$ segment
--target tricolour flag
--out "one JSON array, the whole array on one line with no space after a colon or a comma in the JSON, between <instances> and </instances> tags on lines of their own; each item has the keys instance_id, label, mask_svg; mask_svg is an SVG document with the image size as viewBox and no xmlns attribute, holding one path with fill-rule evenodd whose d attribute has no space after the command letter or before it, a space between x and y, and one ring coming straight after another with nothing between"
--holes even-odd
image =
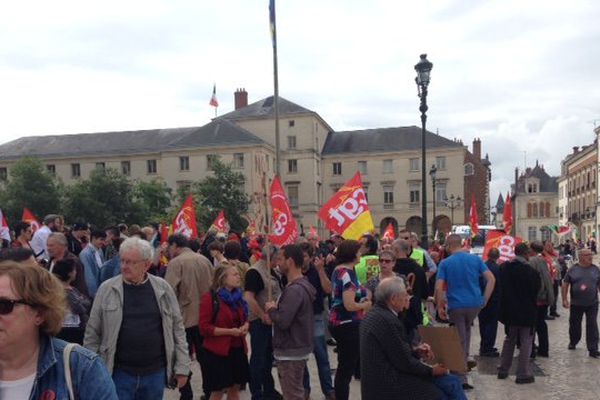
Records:
<instances>
[{"instance_id":1,"label":"tricolour flag","mask_svg":"<svg viewBox=\"0 0 600 400\"><path fill-rule=\"evenodd\" d=\"M0 239L6 240L10 242L11 241L10 232L10 231L6 218L3 213L1 209L0 210Z\"/></svg>"},{"instance_id":2,"label":"tricolour flag","mask_svg":"<svg viewBox=\"0 0 600 400\"><path fill-rule=\"evenodd\" d=\"M290 209L288 200L281 184L278 176L275 176L270 189L270 199L272 211L271 226L271 234L268 239L276 246L283 246L295 243L298 236L297 224Z\"/></svg>"},{"instance_id":3,"label":"tricolour flag","mask_svg":"<svg viewBox=\"0 0 600 400\"><path fill-rule=\"evenodd\" d=\"M271 35L273 47L277 46L276 45L276 15L275 4L275 0L270 0L269 3L269 18Z\"/></svg>"},{"instance_id":4,"label":"tricolour flag","mask_svg":"<svg viewBox=\"0 0 600 400\"><path fill-rule=\"evenodd\" d=\"M209 105L215 107L215 108L219 106L219 103L216 96L216 84L213 85L213 90L211 98L209 102Z\"/></svg>"},{"instance_id":5,"label":"tricolour flag","mask_svg":"<svg viewBox=\"0 0 600 400\"><path fill-rule=\"evenodd\" d=\"M33 214L28 208L24 208L23 211L22 217L22 221L30 224L32 231L34 234L36 230L40 228L40 224L39 223Z\"/></svg>"},{"instance_id":6,"label":"tricolour flag","mask_svg":"<svg viewBox=\"0 0 600 400\"><path fill-rule=\"evenodd\" d=\"M510 193L511 192L507 193L506 201L504 206L503 215L503 223L504 231L508 234L510 234L512 229L513 222L512 209L512 202Z\"/></svg>"},{"instance_id":7,"label":"tricolour flag","mask_svg":"<svg viewBox=\"0 0 600 400\"><path fill-rule=\"evenodd\" d=\"M474 195L472 195L472 199L470 209L469 224L471 232L471 237L475 236L479 233L477 207Z\"/></svg>"},{"instance_id":8,"label":"tricolour flag","mask_svg":"<svg viewBox=\"0 0 600 400\"><path fill-rule=\"evenodd\" d=\"M395 239L395 235L394 228L392 223L389 223L386 228L383 234L382 238L383 240L392 241Z\"/></svg>"},{"instance_id":9,"label":"tricolour flag","mask_svg":"<svg viewBox=\"0 0 600 400\"><path fill-rule=\"evenodd\" d=\"M228 234L230 229L230 225L225 217L223 209L218 215L214 221L209 229L211 229L215 230L219 233L223 233Z\"/></svg>"},{"instance_id":10,"label":"tricolour flag","mask_svg":"<svg viewBox=\"0 0 600 400\"><path fill-rule=\"evenodd\" d=\"M195 239L198 237L198 233L196 219L196 215L195 208L192 195L189 195L186 199L181 208L174 219L172 223L172 229L174 234L182 234L189 239Z\"/></svg>"},{"instance_id":11,"label":"tricolour flag","mask_svg":"<svg viewBox=\"0 0 600 400\"><path fill-rule=\"evenodd\" d=\"M374 231L374 227L370 211L369 210L365 193L362 184L360 172L357 172L352 179L345 183L323 207L319 213L319 218L324 222L327 229L341 235L347 239L357 240L365 233Z\"/></svg>"}]
</instances>

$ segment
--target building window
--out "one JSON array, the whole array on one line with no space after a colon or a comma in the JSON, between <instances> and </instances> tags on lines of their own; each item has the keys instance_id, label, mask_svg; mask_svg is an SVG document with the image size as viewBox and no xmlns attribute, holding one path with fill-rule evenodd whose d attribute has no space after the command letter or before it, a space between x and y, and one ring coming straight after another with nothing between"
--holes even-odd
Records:
<instances>
[{"instance_id":1,"label":"building window","mask_svg":"<svg viewBox=\"0 0 600 400\"><path fill-rule=\"evenodd\" d=\"M420 203L420 188L419 184L413 184L409 185L409 201L411 205L415 205Z\"/></svg>"},{"instance_id":2,"label":"building window","mask_svg":"<svg viewBox=\"0 0 600 400\"><path fill-rule=\"evenodd\" d=\"M189 166L189 156L180 156L179 159L180 167L180 171L189 171L190 167Z\"/></svg>"},{"instance_id":3,"label":"building window","mask_svg":"<svg viewBox=\"0 0 600 400\"><path fill-rule=\"evenodd\" d=\"M299 189L298 185L289 185L287 188L288 193L288 197L289 203L291 208L298 208L299 202L298 198L299 194Z\"/></svg>"},{"instance_id":4,"label":"building window","mask_svg":"<svg viewBox=\"0 0 600 400\"><path fill-rule=\"evenodd\" d=\"M129 176L131 173L131 166L130 161L122 161L121 164L121 171L123 175Z\"/></svg>"},{"instance_id":5,"label":"building window","mask_svg":"<svg viewBox=\"0 0 600 400\"><path fill-rule=\"evenodd\" d=\"M296 149L296 136L287 136L288 148L289 149Z\"/></svg>"},{"instance_id":6,"label":"building window","mask_svg":"<svg viewBox=\"0 0 600 400\"><path fill-rule=\"evenodd\" d=\"M362 176L367 174L367 161L358 161L358 170Z\"/></svg>"},{"instance_id":7,"label":"building window","mask_svg":"<svg viewBox=\"0 0 600 400\"><path fill-rule=\"evenodd\" d=\"M156 174L157 172L157 161L154 159L150 160L147 160L147 174Z\"/></svg>"},{"instance_id":8,"label":"building window","mask_svg":"<svg viewBox=\"0 0 600 400\"><path fill-rule=\"evenodd\" d=\"M410 166L409 170L412 171L419 171L419 158L410 158L409 160Z\"/></svg>"},{"instance_id":9,"label":"building window","mask_svg":"<svg viewBox=\"0 0 600 400\"><path fill-rule=\"evenodd\" d=\"M52 175L56 175L56 168L54 164L49 164L47 165L46 166L47 172Z\"/></svg>"},{"instance_id":10,"label":"building window","mask_svg":"<svg viewBox=\"0 0 600 400\"><path fill-rule=\"evenodd\" d=\"M548 202L545 203L545 208L546 212L545 213L546 217L551 217L550 212L550 203Z\"/></svg>"},{"instance_id":11,"label":"building window","mask_svg":"<svg viewBox=\"0 0 600 400\"><path fill-rule=\"evenodd\" d=\"M206 156L207 162L207 169L213 171L215 167L216 162L219 160L219 156L215 154L209 154Z\"/></svg>"},{"instance_id":12,"label":"building window","mask_svg":"<svg viewBox=\"0 0 600 400\"><path fill-rule=\"evenodd\" d=\"M180 193L184 193L186 194L190 193L192 185L192 183L193 182L185 180L187 181L179 181L175 182L177 183L178 190Z\"/></svg>"},{"instance_id":13,"label":"building window","mask_svg":"<svg viewBox=\"0 0 600 400\"><path fill-rule=\"evenodd\" d=\"M547 228L541 230L541 236L542 242L544 242L550 239L551 239L551 231Z\"/></svg>"},{"instance_id":14,"label":"building window","mask_svg":"<svg viewBox=\"0 0 600 400\"><path fill-rule=\"evenodd\" d=\"M288 160L288 173L290 174L294 174L298 172L298 164L296 159L292 159Z\"/></svg>"},{"instance_id":15,"label":"building window","mask_svg":"<svg viewBox=\"0 0 600 400\"><path fill-rule=\"evenodd\" d=\"M333 165L333 175L342 175L342 163L340 162L335 162L331 165Z\"/></svg>"},{"instance_id":16,"label":"building window","mask_svg":"<svg viewBox=\"0 0 600 400\"><path fill-rule=\"evenodd\" d=\"M466 176L470 176L474 175L474 165L471 163L466 163L464 166L464 175Z\"/></svg>"},{"instance_id":17,"label":"building window","mask_svg":"<svg viewBox=\"0 0 600 400\"><path fill-rule=\"evenodd\" d=\"M437 157L436 158L436 166L437 170L446 170L446 157L444 156L439 156Z\"/></svg>"},{"instance_id":18,"label":"building window","mask_svg":"<svg viewBox=\"0 0 600 400\"><path fill-rule=\"evenodd\" d=\"M320 160L317 159L316 162L316 172L317 176L320 176L320 169L321 163L320 165Z\"/></svg>"},{"instance_id":19,"label":"building window","mask_svg":"<svg viewBox=\"0 0 600 400\"><path fill-rule=\"evenodd\" d=\"M95 165L96 170L105 171L105 162L96 162Z\"/></svg>"},{"instance_id":20,"label":"building window","mask_svg":"<svg viewBox=\"0 0 600 400\"><path fill-rule=\"evenodd\" d=\"M437 204L441 204L441 205L445 204L445 199L447 199L447 185L445 182L439 183L441 182L437 182L436 185L436 190L435 199Z\"/></svg>"},{"instance_id":21,"label":"building window","mask_svg":"<svg viewBox=\"0 0 600 400\"><path fill-rule=\"evenodd\" d=\"M289 120L288 123L288 127L294 127L295 125L295 120Z\"/></svg>"},{"instance_id":22,"label":"building window","mask_svg":"<svg viewBox=\"0 0 600 400\"><path fill-rule=\"evenodd\" d=\"M6 181L8 177L7 167L1 167L0 170L0 181Z\"/></svg>"},{"instance_id":23,"label":"building window","mask_svg":"<svg viewBox=\"0 0 600 400\"><path fill-rule=\"evenodd\" d=\"M74 163L72 164L71 165L71 174L72 178L77 178L81 176L81 172L80 165L79 163Z\"/></svg>"},{"instance_id":24,"label":"building window","mask_svg":"<svg viewBox=\"0 0 600 400\"><path fill-rule=\"evenodd\" d=\"M528 241L531 242L537 240L537 227L533 226L529 226L531 227L528 227Z\"/></svg>"},{"instance_id":25,"label":"building window","mask_svg":"<svg viewBox=\"0 0 600 400\"><path fill-rule=\"evenodd\" d=\"M389 185L385 185L384 187L383 185L384 199L384 207L388 207L393 206L394 202L394 197L393 186Z\"/></svg>"},{"instance_id":26,"label":"building window","mask_svg":"<svg viewBox=\"0 0 600 400\"><path fill-rule=\"evenodd\" d=\"M389 173L393 173L393 160L389 159L387 160L383 160L383 173L387 174Z\"/></svg>"},{"instance_id":27,"label":"building window","mask_svg":"<svg viewBox=\"0 0 600 400\"><path fill-rule=\"evenodd\" d=\"M532 217L537 218L538 216L538 205L537 203L533 203L532 206Z\"/></svg>"},{"instance_id":28,"label":"building window","mask_svg":"<svg viewBox=\"0 0 600 400\"><path fill-rule=\"evenodd\" d=\"M233 158L233 167L237 169L243 169L244 167L244 153L234 153Z\"/></svg>"}]
</instances>

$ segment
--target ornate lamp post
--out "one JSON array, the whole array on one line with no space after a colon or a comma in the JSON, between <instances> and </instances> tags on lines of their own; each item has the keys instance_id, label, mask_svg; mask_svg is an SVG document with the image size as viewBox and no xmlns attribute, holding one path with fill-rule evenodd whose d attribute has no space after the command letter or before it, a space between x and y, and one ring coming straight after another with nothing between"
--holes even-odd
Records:
<instances>
[{"instance_id":1,"label":"ornate lamp post","mask_svg":"<svg viewBox=\"0 0 600 400\"><path fill-rule=\"evenodd\" d=\"M428 109L427 102L428 87L430 80L430 74L433 64L427 60L427 54L420 54L420 60L414 67L417 73L415 80L418 88L418 95L420 98L420 105L419 109L421 113L422 131L422 144L421 142L422 152L421 168L422 174L422 237L421 241L423 248L427 248L428 244L427 204L426 185L426 122L427 118L426 113Z\"/></svg>"},{"instance_id":2,"label":"ornate lamp post","mask_svg":"<svg viewBox=\"0 0 600 400\"><path fill-rule=\"evenodd\" d=\"M436 222L436 203L437 199L436 192L436 178L437 168L435 164L433 164L429 172L431 178L432 184L432 219L433 225L432 223L433 231L434 235L435 235L437 229ZM434 241L436 239L434 236Z\"/></svg>"},{"instance_id":3,"label":"ornate lamp post","mask_svg":"<svg viewBox=\"0 0 600 400\"><path fill-rule=\"evenodd\" d=\"M454 210L459 207L461 206L462 200L460 196L455 197L454 195L450 195L450 197L444 199L447 207L451 210L451 224L454 225L454 219L453 221L454 215Z\"/></svg>"}]
</instances>

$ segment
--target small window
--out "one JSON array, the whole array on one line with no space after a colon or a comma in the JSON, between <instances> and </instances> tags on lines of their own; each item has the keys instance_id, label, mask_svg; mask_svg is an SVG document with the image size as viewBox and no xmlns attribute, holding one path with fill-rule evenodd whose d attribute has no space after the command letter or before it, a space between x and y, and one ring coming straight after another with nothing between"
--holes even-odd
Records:
<instances>
[{"instance_id":1,"label":"small window","mask_svg":"<svg viewBox=\"0 0 600 400\"><path fill-rule=\"evenodd\" d=\"M147 160L147 174L156 174L157 172L157 161L154 159L150 160Z\"/></svg>"},{"instance_id":2,"label":"small window","mask_svg":"<svg viewBox=\"0 0 600 400\"><path fill-rule=\"evenodd\" d=\"M54 164L49 164L47 165L46 166L47 172L52 175L56 175L56 168Z\"/></svg>"},{"instance_id":3,"label":"small window","mask_svg":"<svg viewBox=\"0 0 600 400\"><path fill-rule=\"evenodd\" d=\"M464 175L466 176L470 176L474 175L474 166L472 163L468 163L464 165Z\"/></svg>"},{"instance_id":4,"label":"small window","mask_svg":"<svg viewBox=\"0 0 600 400\"><path fill-rule=\"evenodd\" d=\"M358 161L358 171L359 171L361 175L367 175L368 171L367 170L367 161Z\"/></svg>"},{"instance_id":5,"label":"small window","mask_svg":"<svg viewBox=\"0 0 600 400\"><path fill-rule=\"evenodd\" d=\"M296 136L287 136L288 145L288 149L296 149Z\"/></svg>"},{"instance_id":6,"label":"small window","mask_svg":"<svg viewBox=\"0 0 600 400\"><path fill-rule=\"evenodd\" d=\"M387 174L392 173L393 173L393 160L389 159L387 160L383 160L383 173Z\"/></svg>"},{"instance_id":7,"label":"small window","mask_svg":"<svg viewBox=\"0 0 600 400\"><path fill-rule=\"evenodd\" d=\"M189 166L189 156L180 156L179 159L180 167L180 171L189 171L190 167Z\"/></svg>"},{"instance_id":8,"label":"small window","mask_svg":"<svg viewBox=\"0 0 600 400\"><path fill-rule=\"evenodd\" d=\"M127 176L131 175L131 165L130 161L122 161L121 164L121 171L123 175Z\"/></svg>"},{"instance_id":9,"label":"small window","mask_svg":"<svg viewBox=\"0 0 600 400\"><path fill-rule=\"evenodd\" d=\"M537 227L533 226L529 226L531 227L528 227L528 241L531 242L537 240Z\"/></svg>"},{"instance_id":10,"label":"small window","mask_svg":"<svg viewBox=\"0 0 600 400\"><path fill-rule=\"evenodd\" d=\"M105 166L105 162L96 162L95 166L96 170L104 171L106 167Z\"/></svg>"},{"instance_id":11,"label":"small window","mask_svg":"<svg viewBox=\"0 0 600 400\"><path fill-rule=\"evenodd\" d=\"M6 181L8 177L7 167L1 167L0 170L0 181Z\"/></svg>"},{"instance_id":12,"label":"small window","mask_svg":"<svg viewBox=\"0 0 600 400\"><path fill-rule=\"evenodd\" d=\"M218 159L219 161L219 156L215 154L209 154L205 157L207 157L207 169L212 171L214 168L217 161Z\"/></svg>"},{"instance_id":13,"label":"small window","mask_svg":"<svg viewBox=\"0 0 600 400\"><path fill-rule=\"evenodd\" d=\"M394 204L394 197L393 186L389 185L385 185L387 186L383 186L384 198L384 206L390 206Z\"/></svg>"},{"instance_id":14,"label":"small window","mask_svg":"<svg viewBox=\"0 0 600 400\"><path fill-rule=\"evenodd\" d=\"M440 156L436 157L436 166L437 170L445 170L446 168L446 157L444 156Z\"/></svg>"},{"instance_id":15,"label":"small window","mask_svg":"<svg viewBox=\"0 0 600 400\"><path fill-rule=\"evenodd\" d=\"M81 172L80 165L79 163L74 163L72 164L71 165L71 175L73 178L77 178L81 176Z\"/></svg>"},{"instance_id":16,"label":"small window","mask_svg":"<svg viewBox=\"0 0 600 400\"><path fill-rule=\"evenodd\" d=\"M295 125L295 120L289 120L288 123L288 127L294 127Z\"/></svg>"},{"instance_id":17,"label":"small window","mask_svg":"<svg viewBox=\"0 0 600 400\"><path fill-rule=\"evenodd\" d=\"M244 153L234 153L233 158L233 168L238 169L243 169L244 167Z\"/></svg>"},{"instance_id":18,"label":"small window","mask_svg":"<svg viewBox=\"0 0 600 400\"><path fill-rule=\"evenodd\" d=\"M288 197L289 203L291 208L297 208L299 205L299 198L298 200L299 194L299 187L296 185L289 185L287 188L288 193Z\"/></svg>"},{"instance_id":19,"label":"small window","mask_svg":"<svg viewBox=\"0 0 600 400\"><path fill-rule=\"evenodd\" d=\"M409 201L411 205L419 204L420 202L420 186L417 184L411 184L409 187Z\"/></svg>"},{"instance_id":20,"label":"small window","mask_svg":"<svg viewBox=\"0 0 600 400\"><path fill-rule=\"evenodd\" d=\"M409 159L410 165L410 171L419 171L419 158L411 158Z\"/></svg>"},{"instance_id":21,"label":"small window","mask_svg":"<svg viewBox=\"0 0 600 400\"><path fill-rule=\"evenodd\" d=\"M332 164L333 168L333 175L341 175L342 173L342 163L340 162L335 162Z\"/></svg>"},{"instance_id":22,"label":"small window","mask_svg":"<svg viewBox=\"0 0 600 400\"><path fill-rule=\"evenodd\" d=\"M436 203L439 204L443 205L445 202L446 197L447 199L447 186L445 182L440 182L436 183L436 193L435 195Z\"/></svg>"},{"instance_id":23,"label":"small window","mask_svg":"<svg viewBox=\"0 0 600 400\"><path fill-rule=\"evenodd\" d=\"M294 174L298 172L298 164L296 159L292 159L288 160L288 173L290 174Z\"/></svg>"}]
</instances>

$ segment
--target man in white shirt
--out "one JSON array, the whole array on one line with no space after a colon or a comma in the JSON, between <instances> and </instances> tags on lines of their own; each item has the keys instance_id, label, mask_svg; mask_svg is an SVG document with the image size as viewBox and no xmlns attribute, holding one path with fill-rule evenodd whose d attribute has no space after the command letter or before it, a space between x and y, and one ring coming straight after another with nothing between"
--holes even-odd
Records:
<instances>
[{"instance_id":1,"label":"man in white shirt","mask_svg":"<svg viewBox=\"0 0 600 400\"><path fill-rule=\"evenodd\" d=\"M35 232L30 243L35 255L36 259L40 260L44 259L48 260L49 256L47 250L47 239L51 232L62 232L63 226L63 222L62 217L56 214L49 214L44 218L42 227Z\"/></svg>"}]
</instances>

